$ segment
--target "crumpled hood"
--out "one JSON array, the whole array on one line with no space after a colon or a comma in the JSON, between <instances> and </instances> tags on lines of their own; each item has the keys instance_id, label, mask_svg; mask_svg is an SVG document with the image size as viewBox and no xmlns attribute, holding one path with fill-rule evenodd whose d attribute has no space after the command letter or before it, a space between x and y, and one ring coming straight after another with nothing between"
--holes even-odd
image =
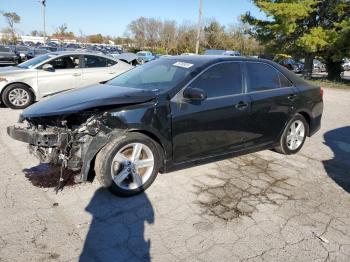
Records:
<instances>
[{"instance_id":1,"label":"crumpled hood","mask_svg":"<svg viewBox=\"0 0 350 262\"><path fill-rule=\"evenodd\" d=\"M151 91L125 87L108 85L109 84L97 84L99 85L94 85L61 93L48 98L34 104L23 111L21 115L21 119L37 117L52 116L75 113L83 110L95 108L102 106L118 105L140 103L149 101L155 98L155 93Z\"/></svg>"}]
</instances>

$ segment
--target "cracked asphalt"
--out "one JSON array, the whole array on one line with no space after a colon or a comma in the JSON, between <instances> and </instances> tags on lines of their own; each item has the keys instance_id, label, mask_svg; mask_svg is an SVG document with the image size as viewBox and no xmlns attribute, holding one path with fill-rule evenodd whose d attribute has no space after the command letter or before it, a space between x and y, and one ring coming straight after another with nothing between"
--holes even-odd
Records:
<instances>
[{"instance_id":1,"label":"cracked asphalt","mask_svg":"<svg viewBox=\"0 0 350 262\"><path fill-rule=\"evenodd\" d=\"M20 112L1 107L0 132L0 261L196 261L350 261L350 92L345 90L334 90L326 89L324 94L325 106L322 128L316 135L307 140L301 152L292 156L286 156L270 151L264 151L167 174L159 175L154 184L143 194L130 198L118 198L101 188L97 182L66 186L62 192L55 194L53 187L58 176L58 170L38 165L37 160L27 152L25 144L12 140L7 136L5 127L16 122Z\"/></svg>"}]
</instances>

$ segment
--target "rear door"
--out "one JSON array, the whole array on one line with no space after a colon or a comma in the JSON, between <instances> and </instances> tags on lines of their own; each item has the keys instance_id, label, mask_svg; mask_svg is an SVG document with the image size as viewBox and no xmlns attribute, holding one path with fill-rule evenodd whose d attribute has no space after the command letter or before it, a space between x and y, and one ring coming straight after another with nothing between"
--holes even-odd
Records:
<instances>
[{"instance_id":1,"label":"rear door","mask_svg":"<svg viewBox=\"0 0 350 262\"><path fill-rule=\"evenodd\" d=\"M82 86L82 70L79 55L66 55L62 56L56 57L44 64L50 64L55 69L52 71L47 71L42 69L43 65L38 69L38 79L37 81L40 95L43 96L54 93L75 88Z\"/></svg>"},{"instance_id":2,"label":"rear door","mask_svg":"<svg viewBox=\"0 0 350 262\"><path fill-rule=\"evenodd\" d=\"M183 91L173 98L171 102L172 122L173 150L173 158L176 163L184 162L216 155L224 154L241 149L244 144L246 136L245 125L250 109L250 101L249 96L243 93L243 80L240 62L226 62L212 66L190 83L186 88L197 88L201 89L207 94L207 98L202 101L187 101L182 97Z\"/></svg>"},{"instance_id":3,"label":"rear door","mask_svg":"<svg viewBox=\"0 0 350 262\"><path fill-rule=\"evenodd\" d=\"M246 69L247 89L248 94L251 100L251 113L249 119L247 129L248 138L247 143L248 147L252 146L268 144L277 140L283 130L285 125L290 118L294 110L295 101L297 97L297 90L287 78L280 72L272 66L268 64L259 62L246 62L245 65Z\"/></svg>"},{"instance_id":4,"label":"rear door","mask_svg":"<svg viewBox=\"0 0 350 262\"><path fill-rule=\"evenodd\" d=\"M84 55L83 64L83 81L85 86L95 84L100 82L109 80L114 77L116 71L116 67L117 61L100 56L92 55Z\"/></svg>"}]
</instances>

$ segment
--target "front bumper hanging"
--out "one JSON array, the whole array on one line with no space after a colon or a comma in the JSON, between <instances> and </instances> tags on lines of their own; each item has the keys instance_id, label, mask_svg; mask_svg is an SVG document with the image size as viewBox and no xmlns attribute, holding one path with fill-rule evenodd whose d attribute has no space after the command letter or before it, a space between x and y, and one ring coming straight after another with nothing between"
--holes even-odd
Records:
<instances>
[{"instance_id":1,"label":"front bumper hanging","mask_svg":"<svg viewBox=\"0 0 350 262\"><path fill-rule=\"evenodd\" d=\"M67 145L69 137L69 133L58 133L43 131L36 131L13 126L9 126L8 128L7 126L7 132L9 136L16 140L27 143L34 146L49 147L53 147L64 148L66 144Z\"/></svg>"}]
</instances>

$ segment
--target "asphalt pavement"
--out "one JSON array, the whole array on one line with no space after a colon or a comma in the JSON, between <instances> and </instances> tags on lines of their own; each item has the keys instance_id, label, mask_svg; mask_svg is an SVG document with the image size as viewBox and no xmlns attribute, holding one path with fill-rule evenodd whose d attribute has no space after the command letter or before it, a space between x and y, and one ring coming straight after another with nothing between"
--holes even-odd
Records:
<instances>
[{"instance_id":1,"label":"asphalt pavement","mask_svg":"<svg viewBox=\"0 0 350 262\"><path fill-rule=\"evenodd\" d=\"M306 142L301 152L292 156L286 156L270 151L264 151L158 176L154 184L143 194L130 198L119 198L102 189L97 182L66 186L63 191L56 194L53 187L57 180L58 171L39 164L28 152L25 144L10 139L6 133L5 126L16 123L20 112L0 107L0 204L0 261L187 261L350 261L350 92L346 90L324 90L325 108L321 130Z\"/></svg>"}]
</instances>

